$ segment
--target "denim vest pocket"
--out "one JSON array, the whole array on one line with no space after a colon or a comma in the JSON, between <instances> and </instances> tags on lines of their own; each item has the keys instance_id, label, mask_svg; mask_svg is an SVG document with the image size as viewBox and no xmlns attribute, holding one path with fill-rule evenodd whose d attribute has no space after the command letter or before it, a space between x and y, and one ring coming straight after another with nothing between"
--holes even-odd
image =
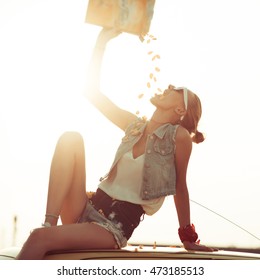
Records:
<instances>
[{"instance_id":1,"label":"denim vest pocket","mask_svg":"<svg viewBox=\"0 0 260 280\"><path fill-rule=\"evenodd\" d=\"M173 151L173 145L171 140L167 139L157 139L154 144L154 151L158 153L163 156L165 156L172 153Z\"/></svg>"}]
</instances>

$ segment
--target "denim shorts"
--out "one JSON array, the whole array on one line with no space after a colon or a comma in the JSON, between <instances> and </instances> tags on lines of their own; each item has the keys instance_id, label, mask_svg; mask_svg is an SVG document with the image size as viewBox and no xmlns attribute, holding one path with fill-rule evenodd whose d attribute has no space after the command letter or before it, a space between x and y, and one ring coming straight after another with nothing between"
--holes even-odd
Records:
<instances>
[{"instance_id":1,"label":"denim shorts","mask_svg":"<svg viewBox=\"0 0 260 280\"><path fill-rule=\"evenodd\" d=\"M87 222L96 224L104 228L113 234L113 235L119 249L120 248L125 247L127 244L127 240L123 233L120 229L115 226L115 224L108 219L94 208L92 204L89 202L87 202L86 206L78 221L78 223L83 223Z\"/></svg>"},{"instance_id":2,"label":"denim shorts","mask_svg":"<svg viewBox=\"0 0 260 280\"><path fill-rule=\"evenodd\" d=\"M125 247L127 245L127 241L131 236L135 228L139 225L141 216L144 214L143 208L139 205L123 201L113 199L104 192L102 190L98 189L96 193L90 198L85 208L78 221L78 223L89 222L97 224L103 227L113 234L114 237L119 248Z\"/></svg>"}]
</instances>

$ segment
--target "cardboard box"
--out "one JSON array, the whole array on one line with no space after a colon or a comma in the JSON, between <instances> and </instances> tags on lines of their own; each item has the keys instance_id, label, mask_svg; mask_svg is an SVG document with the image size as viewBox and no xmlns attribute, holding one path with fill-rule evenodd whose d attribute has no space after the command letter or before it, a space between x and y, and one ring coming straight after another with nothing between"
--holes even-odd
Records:
<instances>
[{"instance_id":1,"label":"cardboard box","mask_svg":"<svg viewBox=\"0 0 260 280\"><path fill-rule=\"evenodd\" d=\"M109 28L116 28L122 31L138 35L146 35L149 31L151 22L153 15L154 10L155 0L89 0L85 21L89 23Z\"/></svg>"}]
</instances>

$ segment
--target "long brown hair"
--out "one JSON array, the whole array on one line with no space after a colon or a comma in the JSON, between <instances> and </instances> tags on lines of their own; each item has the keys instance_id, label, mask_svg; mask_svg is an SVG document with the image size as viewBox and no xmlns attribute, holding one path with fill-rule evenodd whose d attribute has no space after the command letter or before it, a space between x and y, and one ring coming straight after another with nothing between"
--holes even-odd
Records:
<instances>
[{"instance_id":1,"label":"long brown hair","mask_svg":"<svg viewBox=\"0 0 260 280\"><path fill-rule=\"evenodd\" d=\"M188 106L186 114L181 122L181 125L188 130L192 138L192 141L197 144L202 142L205 140L205 136L200 132L197 130L198 124L202 114L202 109L201 102L198 96L194 93L190 91L188 91L189 95L188 96Z\"/></svg>"}]
</instances>

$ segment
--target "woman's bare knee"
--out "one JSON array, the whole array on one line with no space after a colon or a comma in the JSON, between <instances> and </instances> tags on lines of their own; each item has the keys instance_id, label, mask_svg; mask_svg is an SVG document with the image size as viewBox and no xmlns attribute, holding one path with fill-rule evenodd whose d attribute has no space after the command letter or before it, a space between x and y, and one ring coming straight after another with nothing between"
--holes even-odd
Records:
<instances>
[{"instance_id":1,"label":"woman's bare knee","mask_svg":"<svg viewBox=\"0 0 260 280\"><path fill-rule=\"evenodd\" d=\"M63 133L58 140L56 150L63 152L70 153L70 152L84 154L84 142L83 138L81 134L75 131L70 131Z\"/></svg>"},{"instance_id":2,"label":"woman's bare knee","mask_svg":"<svg viewBox=\"0 0 260 280\"><path fill-rule=\"evenodd\" d=\"M64 132L61 136L60 135L59 142L65 142L70 144L77 143L83 143L83 139L82 135L78 132L74 131L66 131L68 132Z\"/></svg>"}]
</instances>

